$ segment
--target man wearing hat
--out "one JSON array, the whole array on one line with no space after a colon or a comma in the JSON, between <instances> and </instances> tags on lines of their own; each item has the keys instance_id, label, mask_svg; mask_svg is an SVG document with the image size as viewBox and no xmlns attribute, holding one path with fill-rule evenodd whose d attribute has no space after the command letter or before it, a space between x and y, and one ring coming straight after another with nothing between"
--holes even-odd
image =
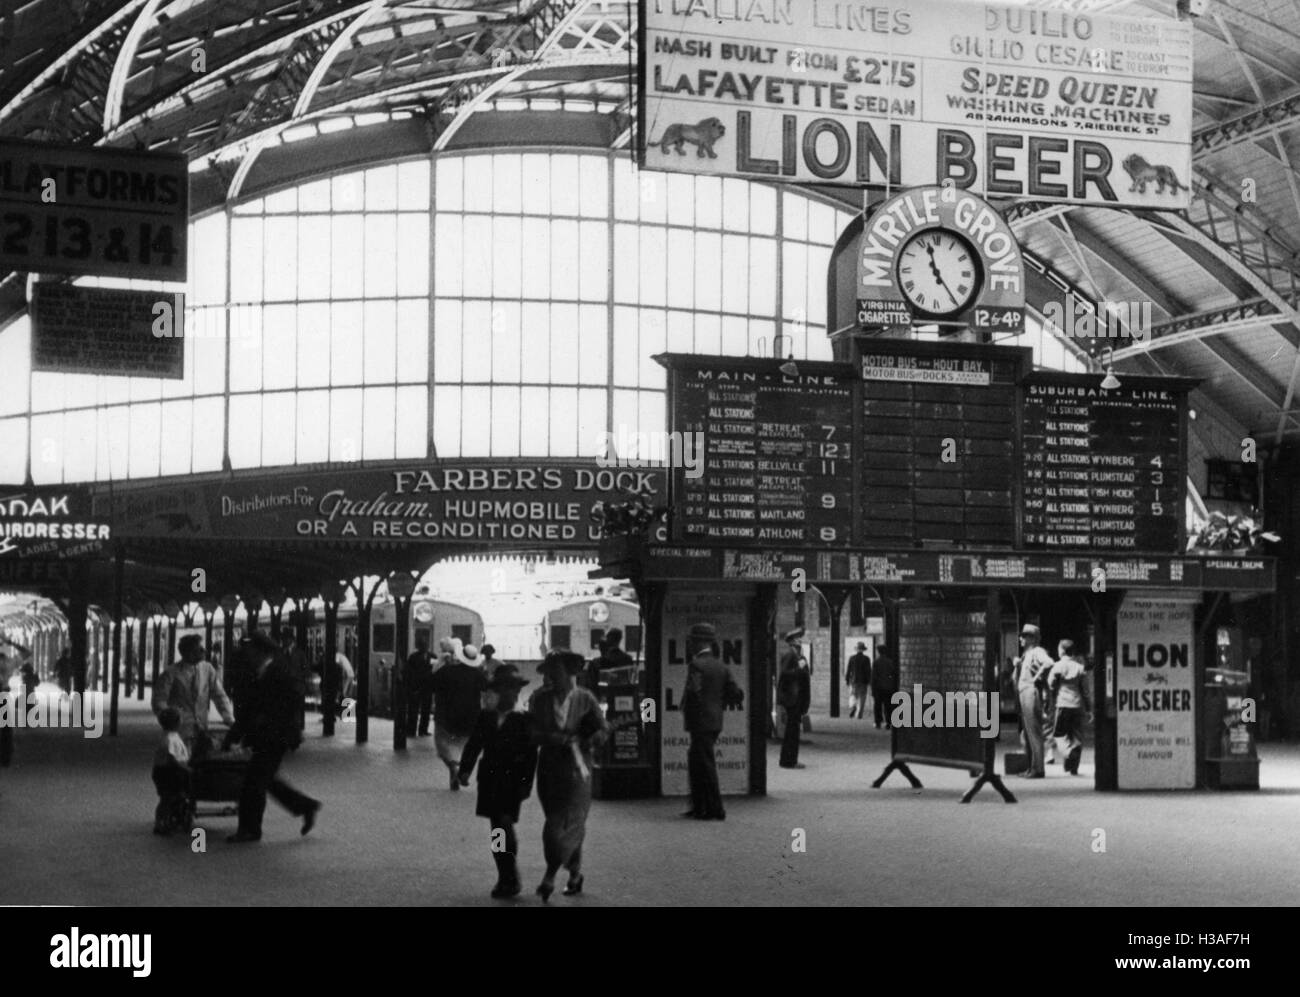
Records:
<instances>
[{"instance_id":1,"label":"man wearing hat","mask_svg":"<svg viewBox=\"0 0 1300 997\"><path fill-rule=\"evenodd\" d=\"M870 683L871 671L871 658L865 653L867 645L863 642L857 642L856 653L850 657L846 667L845 680L851 689L850 708L850 718L865 719L867 707L867 691Z\"/></svg>"},{"instance_id":2,"label":"man wearing hat","mask_svg":"<svg viewBox=\"0 0 1300 997\"><path fill-rule=\"evenodd\" d=\"M1043 707L1036 684L1040 678L1045 678L1055 663L1046 650L1040 646L1041 632L1037 625L1027 624L1022 628L1020 639L1023 650L1016 672L1018 697L1020 706L1023 736L1030 762L1029 769L1023 775L1027 778L1043 778L1045 774L1044 741L1044 718Z\"/></svg>"},{"instance_id":3,"label":"man wearing hat","mask_svg":"<svg viewBox=\"0 0 1300 997\"><path fill-rule=\"evenodd\" d=\"M498 871L498 881L490 893L493 898L515 897L522 889L517 866L517 840L514 827L519 818L520 805L531 793L537 762L537 747L532 744L529 715L515 710L520 690L528 684L513 665L498 663L486 687L492 694L494 706L480 712L476 725L467 742L459 766L459 783L468 786L471 775L478 761L478 791L476 814L489 820L491 831L491 852Z\"/></svg>"},{"instance_id":4,"label":"man wearing hat","mask_svg":"<svg viewBox=\"0 0 1300 997\"><path fill-rule=\"evenodd\" d=\"M715 628L706 622L690 626L686 640L688 674L681 709L685 731L689 732L688 771L692 806L683 816L701 820L725 820L716 763L716 743L724 725L724 708L743 704L743 694L727 667L718 659L720 650Z\"/></svg>"},{"instance_id":5,"label":"man wearing hat","mask_svg":"<svg viewBox=\"0 0 1300 997\"><path fill-rule=\"evenodd\" d=\"M485 686L479 652L474 645L463 645L453 640L453 658L434 672L431 682L434 700L435 747L439 756L448 768L450 789L459 790L458 770L463 747L474 727L481 708L481 693Z\"/></svg>"},{"instance_id":6,"label":"man wearing hat","mask_svg":"<svg viewBox=\"0 0 1300 997\"><path fill-rule=\"evenodd\" d=\"M777 688L777 698L785 713L785 727L779 764L785 768L805 768L798 760L799 740L803 716L810 706L811 692L810 675L799 643L804 634L804 628L799 627L786 632L783 636L788 648L781 659Z\"/></svg>"}]
</instances>

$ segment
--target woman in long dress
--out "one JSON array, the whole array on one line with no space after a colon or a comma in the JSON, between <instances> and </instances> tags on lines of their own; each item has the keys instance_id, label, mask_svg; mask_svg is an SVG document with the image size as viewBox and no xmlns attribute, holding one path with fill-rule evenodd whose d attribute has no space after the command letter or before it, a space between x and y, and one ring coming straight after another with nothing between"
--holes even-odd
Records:
<instances>
[{"instance_id":1,"label":"woman in long dress","mask_svg":"<svg viewBox=\"0 0 1300 997\"><path fill-rule=\"evenodd\" d=\"M609 729L595 695L577 685L575 678L585 665L581 655L567 651L552 651L539 666L547 685L533 694L529 706L533 741L540 746L537 773L537 793L545 816L542 840L547 871L536 891L546 902L553 892L555 875L563 865L569 876L564 895L580 894L584 879L581 868L586 822L591 802L592 748L604 742Z\"/></svg>"}]
</instances>

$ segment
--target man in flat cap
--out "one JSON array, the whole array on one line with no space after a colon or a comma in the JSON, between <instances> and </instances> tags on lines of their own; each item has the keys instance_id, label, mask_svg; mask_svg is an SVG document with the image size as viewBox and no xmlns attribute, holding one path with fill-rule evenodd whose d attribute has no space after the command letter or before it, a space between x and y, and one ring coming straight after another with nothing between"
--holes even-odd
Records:
<instances>
[{"instance_id":1,"label":"man in flat cap","mask_svg":"<svg viewBox=\"0 0 1300 997\"><path fill-rule=\"evenodd\" d=\"M1029 768L1023 775L1028 778L1043 778L1045 774L1044 743L1044 713L1039 691L1036 686L1039 679L1047 676L1054 664L1053 659L1041 645L1041 631L1036 625L1027 624L1022 628L1020 639L1023 650L1017 669L1017 690L1021 715L1023 736L1029 758Z\"/></svg>"},{"instance_id":2,"label":"man in flat cap","mask_svg":"<svg viewBox=\"0 0 1300 997\"><path fill-rule=\"evenodd\" d=\"M743 694L727 667L719 660L720 649L715 628L706 622L691 626L686 639L688 675L681 708L685 730L689 733L688 771L692 806L683 816L701 820L725 820L716 765L715 746L723 727L724 708L743 704Z\"/></svg>"}]
</instances>

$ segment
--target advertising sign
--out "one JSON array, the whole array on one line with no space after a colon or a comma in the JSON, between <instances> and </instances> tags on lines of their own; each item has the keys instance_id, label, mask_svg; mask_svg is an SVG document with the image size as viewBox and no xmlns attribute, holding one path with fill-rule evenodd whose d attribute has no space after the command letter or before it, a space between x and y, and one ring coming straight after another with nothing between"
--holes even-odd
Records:
<instances>
[{"instance_id":1,"label":"advertising sign","mask_svg":"<svg viewBox=\"0 0 1300 997\"><path fill-rule=\"evenodd\" d=\"M623 487L649 492L656 503L665 495L666 483L663 470L600 469L590 462L553 462L449 460L432 463L415 462L385 469L344 469L263 474L181 488L119 489L99 497L119 536L288 540L299 539L468 543L518 547L531 545L591 547L599 540L600 532L589 516L596 501L624 501Z\"/></svg>"},{"instance_id":2,"label":"advertising sign","mask_svg":"<svg viewBox=\"0 0 1300 997\"><path fill-rule=\"evenodd\" d=\"M1178 209L1189 205L1192 104L1192 24L1168 18L1135 18L940 0L861 4L822 0L642 0L643 164L646 168L792 182L911 187L951 182L981 195Z\"/></svg>"},{"instance_id":3,"label":"advertising sign","mask_svg":"<svg viewBox=\"0 0 1300 997\"><path fill-rule=\"evenodd\" d=\"M98 288L74 285L35 283L32 301L32 369L42 371L183 379L184 337L173 333L179 328L183 333L184 294Z\"/></svg>"},{"instance_id":4,"label":"advertising sign","mask_svg":"<svg viewBox=\"0 0 1300 997\"><path fill-rule=\"evenodd\" d=\"M690 736L685 730L680 708L687 681L686 636L692 624L712 623L718 635L722 661L746 696L742 707L727 707L724 728L715 745L720 788L723 794L747 794L749 787L749 758L748 711L752 708L748 677L751 651L748 638L748 602L750 593L742 586L730 586L725 589L679 586L664 598L661 704L662 740L662 793L667 796L689 794L688 759Z\"/></svg>"},{"instance_id":5,"label":"advertising sign","mask_svg":"<svg viewBox=\"0 0 1300 997\"><path fill-rule=\"evenodd\" d=\"M188 165L185 156L79 146L66 147L6 139L0 141L0 267L19 271L114 276L183 282L187 279Z\"/></svg>"},{"instance_id":6,"label":"advertising sign","mask_svg":"<svg viewBox=\"0 0 1300 997\"><path fill-rule=\"evenodd\" d=\"M1194 602L1154 594L1127 594L1118 615L1117 721L1119 789L1187 789L1195 787L1195 699L1193 635Z\"/></svg>"},{"instance_id":7,"label":"advertising sign","mask_svg":"<svg viewBox=\"0 0 1300 997\"><path fill-rule=\"evenodd\" d=\"M92 515L90 493L65 489L29 490L19 488L8 493L0 492L0 563L32 558L54 560L93 556L101 551L110 538L111 528L103 517ZM16 579L22 572L12 572Z\"/></svg>"},{"instance_id":8,"label":"advertising sign","mask_svg":"<svg viewBox=\"0 0 1300 997\"><path fill-rule=\"evenodd\" d=\"M910 190L881 203L866 223L860 244L857 291L860 326L908 326L913 320L958 322L983 332L1019 332L1023 330L1025 289L1023 264L1017 240L999 212L978 197L955 189L932 186Z\"/></svg>"}]
</instances>

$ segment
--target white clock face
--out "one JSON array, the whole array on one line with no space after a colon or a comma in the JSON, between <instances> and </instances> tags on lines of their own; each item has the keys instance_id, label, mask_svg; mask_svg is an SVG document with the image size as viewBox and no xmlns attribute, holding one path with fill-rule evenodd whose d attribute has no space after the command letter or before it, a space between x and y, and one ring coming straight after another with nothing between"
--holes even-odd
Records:
<instances>
[{"instance_id":1,"label":"white clock face","mask_svg":"<svg viewBox=\"0 0 1300 997\"><path fill-rule=\"evenodd\" d=\"M904 246L899 256L898 269L899 286L910 303L920 311L933 316L953 315L965 309L975 299L980 287L980 267L970 246L957 234L941 229L930 229L913 236Z\"/></svg>"}]
</instances>

